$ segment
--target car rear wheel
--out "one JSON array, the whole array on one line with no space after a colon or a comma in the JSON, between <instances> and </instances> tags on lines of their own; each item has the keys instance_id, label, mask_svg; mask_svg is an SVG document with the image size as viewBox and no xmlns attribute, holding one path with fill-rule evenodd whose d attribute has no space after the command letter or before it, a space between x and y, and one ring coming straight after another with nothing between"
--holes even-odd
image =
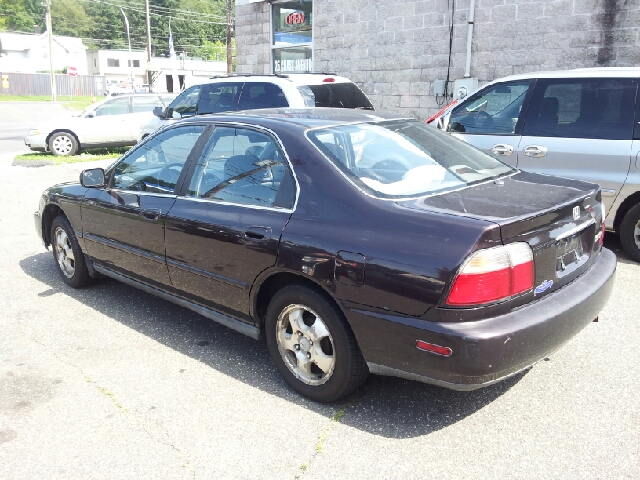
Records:
<instances>
[{"instance_id":1,"label":"car rear wheel","mask_svg":"<svg viewBox=\"0 0 640 480\"><path fill-rule=\"evenodd\" d=\"M58 271L65 283L74 288L82 288L92 283L92 279L89 274L83 253L78 243L72 228L66 217L61 215L55 218L52 223L51 230L51 240L53 255Z\"/></svg>"},{"instance_id":2,"label":"car rear wheel","mask_svg":"<svg viewBox=\"0 0 640 480\"><path fill-rule=\"evenodd\" d=\"M78 143L73 134L66 132L58 132L50 137L49 144L50 151L57 156L71 156L76 154L78 150Z\"/></svg>"},{"instance_id":3,"label":"car rear wheel","mask_svg":"<svg viewBox=\"0 0 640 480\"><path fill-rule=\"evenodd\" d=\"M635 261L640 262L640 204L633 207L627 212L622 221L620 227L620 239L625 253Z\"/></svg>"},{"instance_id":4,"label":"car rear wheel","mask_svg":"<svg viewBox=\"0 0 640 480\"><path fill-rule=\"evenodd\" d=\"M279 372L295 391L316 401L323 402L334 401L351 393L363 382L368 374L368 369L351 330L337 307L318 292L300 285L294 285L280 290L271 301L267 311L265 324L267 343L271 356Z\"/></svg>"}]
</instances>

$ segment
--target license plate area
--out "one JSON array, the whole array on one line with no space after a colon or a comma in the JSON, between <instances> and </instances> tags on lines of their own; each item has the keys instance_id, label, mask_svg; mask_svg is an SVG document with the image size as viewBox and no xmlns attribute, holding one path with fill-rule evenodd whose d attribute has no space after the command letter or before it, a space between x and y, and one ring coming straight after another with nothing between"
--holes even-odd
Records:
<instances>
[{"instance_id":1,"label":"license plate area","mask_svg":"<svg viewBox=\"0 0 640 480\"><path fill-rule=\"evenodd\" d=\"M556 274L557 278L562 278L573 273L588 261L590 254L590 248L586 243L585 230L557 241L556 244Z\"/></svg>"}]
</instances>

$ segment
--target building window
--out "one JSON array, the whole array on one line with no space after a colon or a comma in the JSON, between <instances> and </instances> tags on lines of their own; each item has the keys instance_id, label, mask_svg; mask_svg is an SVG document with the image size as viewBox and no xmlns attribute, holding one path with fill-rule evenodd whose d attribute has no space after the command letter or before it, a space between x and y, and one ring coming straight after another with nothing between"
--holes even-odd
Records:
<instances>
[{"instance_id":1,"label":"building window","mask_svg":"<svg viewBox=\"0 0 640 480\"><path fill-rule=\"evenodd\" d=\"M138 60L133 60L133 67L135 68L139 68L140 66L140 61ZM128 60L128 67L131 67L131 60Z\"/></svg>"},{"instance_id":2,"label":"building window","mask_svg":"<svg viewBox=\"0 0 640 480\"><path fill-rule=\"evenodd\" d=\"M276 3L272 4L272 73L290 73L309 72L313 71L312 5L312 0L299 0Z\"/></svg>"},{"instance_id":3,"label":"building window","mask_svg":"<svg viewBox=\"0 0 640 480\"><path fill-rule=\"evenodd\" d=\"M119 59L108 58L107 61L107 66L110 67L119 67L120 65Z\"/></svg>"}]
</instances>

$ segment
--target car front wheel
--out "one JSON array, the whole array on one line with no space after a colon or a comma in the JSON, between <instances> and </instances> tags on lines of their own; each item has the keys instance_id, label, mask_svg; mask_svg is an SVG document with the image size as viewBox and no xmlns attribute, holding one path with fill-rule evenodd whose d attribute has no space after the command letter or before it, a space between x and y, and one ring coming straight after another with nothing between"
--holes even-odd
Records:
<instances>
[{"instance_id":1,"label":"car front wheel","mask_svg":"<svg viewBox=\"0 0 640 480\"><path fill-rule=\"evenodd\" d=\"M620 238L624 251L635 261L640 262L640 204L633 207L627 212L622 221L620 227Z\"/></svg>"},{"instance_id":2,"label":"car front wheel","mask_svg":"<svg viewBox=\"0 0 640 480\"><path fill-rule=\"evenodd\" d=\"M73 134L66 132L60 132L51 136L49 140L49 148L52 153L57 156L71 156L76 154L78 150L78 143Z\"/></svg>"},{"instance_id":3,"label":"car front wheel","mask_svg":"<svg viewBox=\"0 0 640 480\"><path fill-rule=\"evenodd\" d=\"M268 347L272 358L279 372L295 391L316 401L323 402L334 401L351 393L362 383L368 374L368 370L353 334L338 308L319 293L305 286L294 285L279 291L270 302L267 312L265 324Z\"/></svg>"},{"instance_id":4,"label":"car front wheel","mask_svg":"<svg viewBox=\"0 0 640 480\"><path fill-rule=\"evenodd\" d=\"M51 240L53 255L59 273L66 284L74 288L82 288L92 283L83 253L74 234L73 229L65 216L60 215L53 220L51 228Z\"/></svg>"}]
</instances>

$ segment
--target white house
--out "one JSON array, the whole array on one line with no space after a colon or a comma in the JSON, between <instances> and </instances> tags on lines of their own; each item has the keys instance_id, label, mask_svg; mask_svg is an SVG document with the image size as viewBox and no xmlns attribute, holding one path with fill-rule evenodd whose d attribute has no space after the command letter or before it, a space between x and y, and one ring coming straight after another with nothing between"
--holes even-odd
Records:
<instances>
[{"instance_id":1,"label":"white house","mask_svg":"<svg viewBox=\"0 0 640 480\"><path fill-rule=\"evenodd\" d=\"M131 54L128 50L99 50L86 52L89 75L101 75L106 77L107 85L120 84L133 75L135 85L148 84L147 70L152 71L154 80L153 89L157 92L178 92L186 86L202 82L214 75L226 73L226 62L187 58L180 56L173 62L167 57L153 57L148 64L146 60L146 52L142 50L132 50Z\"/></svg>"},{"instance_id":2,"label":"white house","mask_svg":"<svg viewBox=\"0 0 640 480\"><path fill-rule=\"evenodd\" d=\"M47 32L39 34L34 34L7 32L0 32L0 41L2 48L0 55L0 71L5 72L33 73L50 70L49 51L49 41ZM88 74L86 58L87 47L83 45L81 38L69 37L54 35L52 44L53 62L53 70L61 70L70 66L75 67L80 75Z\"/></svg>"}]
</instances>

